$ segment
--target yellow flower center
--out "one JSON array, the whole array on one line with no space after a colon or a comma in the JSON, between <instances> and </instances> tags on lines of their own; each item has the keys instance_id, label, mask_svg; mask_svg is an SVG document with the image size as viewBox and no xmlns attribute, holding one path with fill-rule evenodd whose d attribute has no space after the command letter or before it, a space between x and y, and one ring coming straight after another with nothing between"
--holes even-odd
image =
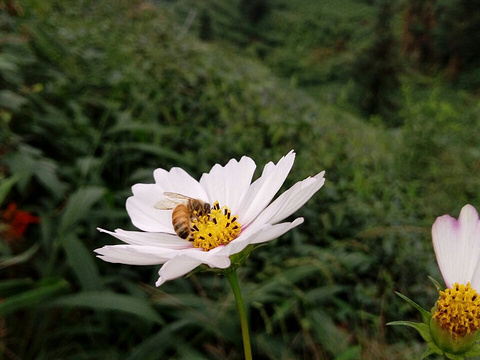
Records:
<instances>
[{"instance_id":1,"label":"yellow flower center","mask_svg":"<svg viewBox=\"0 0 480 360\"><path fill-rule=\"evenodd\" d=\"M438 319L442 328L451 332L454 337L462 337L479 329L480 325L480 295L471 287L470 282L466 285L455 283L452 287L440 292L440 296L437 302L437 309L433 315L433 318Z\"/></svg>"},{"instance_id":2,"label":"yellow flower center","mask_svg":"<svg viewBox=\"0 0 480 360\"><path fill-rule=\"evenodd\" d=\"M237 237L241 231L241 225L237 222L238 216L232 216L230 209L224 205L221 209L217 201L212 206L210 213L199 217L193 217L191 224L191 231L187 239L193 243L194 247L203 248L206 252L221 245L226 245Z\"/></svg>"}]
</instances>

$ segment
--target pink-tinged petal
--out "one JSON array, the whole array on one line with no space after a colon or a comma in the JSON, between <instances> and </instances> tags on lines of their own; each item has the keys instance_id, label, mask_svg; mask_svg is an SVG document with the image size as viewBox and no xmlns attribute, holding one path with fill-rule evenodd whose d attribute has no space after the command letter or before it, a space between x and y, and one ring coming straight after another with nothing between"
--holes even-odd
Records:
<instances>
[{"instance_id":1,"label":"pink-tinged petal","mask_svg":"<svg viewBox=\"0 0 480 360\"><path fill-rule=\"evenodd\" d=\"M141 232L131 231L125 231L121 229L117 229L113 232L100 228L96 228L101 232L107 233L128 244L134 245L155 246L162 247L168 249L177 249L175 250L191 248L194 246L191 243L181 238L176 235L164 233Z\"/></svg>"},{"instance_id":2,"label":"pink-tinged petal","mask_svg":"<svg viewBox=\"0 0 480 360\"><path fill-rule=\"evenodd\" d=\"M268 223L273 224L283 220L295 212L309 200L325 183L324 175L325 171L323 171L312 178L310 177L300 182L298 182L289 189L283 193L273 202L256 218L252 224Z\"/></svg>"},{"instance_id":3,"label":"pink-tinged petal","mask_svg":"<svg viewBox=\"0 0 480 360\"><path fill-rule=\"evenodd\" d=\"M475 208L470 205L465 205L462 209L460 213L458 222L460 231L459 234L461 241L463 244L463 264L456 264L462 268L462 272L473 285L474 278L474 274L480 259L480 241L479 220L479 216Z\"/></svg>"},{"instance_id":4,"label":"pink-tinged petal","mask_svg":"<svg viewBox=\"0 0 480 360\"><path fill-rule=\"evenodd\" d=\"M432 227L432 237L434 249L439 267L447 287L450 287L456 282L465 284L470 281L473 288L480 285L480 278L473 275L476 273L480 257L480 230L478 214L474 207L470 205L465 205L461 211L458 221L448 215L438 217Z\"/></svg>"},{"instance_id":5,"label":"pink-tinged petal","mask_svg":"<svg viewBox=\"0 0 480 360\"><path fill-rule=\"evenodd\" d=\"M128 198L126 204L126 208L133 224L139 229L144 231L161 232L174 233L173 227L171 223L171 211L159 210L154 207L159 200L163 198L163 192L160 187L154 184L137 184L132 187L132 191L134 195Z\"/></svg>"},{"instance_id":6,"label":"pink-tinged petal","mask_svg":"<svg viewBox=\"0 0 480 360\"><path fill-rule=\"evenodd\" d=\"M266 165L260 178L251 184L240 209L237 213L239 217L239 222L243 225L247 225L255 219L261 211L262 212L271 201L284 182L293 165L295 157L293 150L280 159L276 165L269 163Z\"/></svg>"},{"instance_id":7,"label":"pink-tinged petal","mask_svg":"<svg viewBox=\"0 0 480 360\"><path fill-rule=\"evenodd\" d=\"M476 290L478 294L479 292L480 294L480 261L479 261L476 266L471 280L471 284L472 288ZM480 233L480 228L479 231Z\"/></svg>"},{"instance_id":8,"label":"pink-tinged petal","mask_svg":"<svg viewBox=\"0 0 480 360\"><path fill-rule=\"evenodd\" d=\"M178 251L169 249L164 249L157 247L133 245L112 245L93 250L98 254L98 257L107 262L134 265L153 265L162 264L178 254Z\"/></svg>"},{"instance_id":9,"label":"pink-tinged petal","mask_svg":"<svg viewBox=\"0 0 480 360\"><path fill-rule=\"evenodd\" d=\"M169 172L161 168L154 170L154 177L157 185L162 192L171 192L181 194L195 199L199 199L204 201L208 201L208 197L204 190L197 180L192 177L184 170L175 166Z\"/></svg>"},{"instance_id":10,"label":"pink-tinged petal","mask_svg":"<svg viewBox=\"0 0 480 360\"><path fill-rule=\"evenodd\" d=\"M437 218L432 227L432 237L433 245L439 267L447 287L451 287L454 282L456 265L455 249L457 238L455 229L457 225L455 219L448 215L444 215Z\"/></svg>"},{"instance_id":11,"label":"pink-tinged petal","mask_svg":"<svg viewBox=\"0 0 480 360\"><path fill-rule=\"evenodd\" d=\"M228 206L233 213L236 213L249 188L256 166L254 161L248 157L243 156L239 162L234 159L232 159L223 167L218 164L214 165L209 173L201 175L200 183L207 193L211 204L217 200L221 206Z\"/></svg>"}]
</instances>

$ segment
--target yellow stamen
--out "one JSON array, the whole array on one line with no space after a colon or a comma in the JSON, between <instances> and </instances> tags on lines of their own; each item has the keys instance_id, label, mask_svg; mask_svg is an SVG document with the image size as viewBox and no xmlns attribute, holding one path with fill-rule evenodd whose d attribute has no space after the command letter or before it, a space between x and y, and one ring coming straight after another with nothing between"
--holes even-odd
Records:
<instances>
[{"instance_id":1,"label":"yellow stamen","mask_svg":"<svg viewBox=\"0 0 480 360\"><path fill-rule=\"evenodd\" d=\"M438 320L442 328L451 332L454 337L462 337L470 333L474 332L480 328L480 295L473 289L469 282L467 285L455 283L452 287L440 292L440 296L437 302L437 309L433 315L433 318Z\"/></svg>"},{"instance_id":2,"label":"yellow stamen","mask_svg":"<svg viewBox=\"0 0 480 360\"><path fill-rule=\"evenodd\" d=\"M210 213L206 215L198 217L193 217L191 225L191 232L187 239L193 243L194 247L203 248L206 252L221 245L226 245L237 237L241 231L241 225L237 222L238 216L232 216L231 211L225 206L221 208L217 201L213 205Z\"/></svg>"}]
</instances>

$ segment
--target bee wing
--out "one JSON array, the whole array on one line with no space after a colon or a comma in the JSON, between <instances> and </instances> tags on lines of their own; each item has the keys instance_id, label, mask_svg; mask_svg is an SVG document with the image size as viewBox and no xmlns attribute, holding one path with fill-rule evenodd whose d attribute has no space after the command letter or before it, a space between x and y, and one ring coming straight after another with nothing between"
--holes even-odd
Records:
<instances>
[{"instance_id":1,"label":"bee wing","mask_svg":"<svg viewBox=\"0 0 480 360\"><path fill-rule=\"evenodd\" d=\"M164 198L157 202L154 206L156 209L163 210L170 210L181 204L186 204L190 198L190 197L181 194L170 192L163 192Z\"/></svg>"}]
</instances>

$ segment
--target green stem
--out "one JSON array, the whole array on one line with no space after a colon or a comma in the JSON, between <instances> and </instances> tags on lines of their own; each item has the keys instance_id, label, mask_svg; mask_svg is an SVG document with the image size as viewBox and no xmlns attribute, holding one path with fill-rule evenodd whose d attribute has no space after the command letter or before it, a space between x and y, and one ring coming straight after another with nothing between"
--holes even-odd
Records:
<instances>
[{"instance_id":1,"label":"green stem","mask_svg":"<svg viewBox=\"0 0 480 360\"><path fill-rule=\"evenodd\" d=\"M241 324L243 342L244 346L245 360L252 360L252 354L250 340L248 325L245 305L241 293L238 281L236 270L229 270L224 273L231 286L236 302Z\"/></svg>"}]
</instances>

